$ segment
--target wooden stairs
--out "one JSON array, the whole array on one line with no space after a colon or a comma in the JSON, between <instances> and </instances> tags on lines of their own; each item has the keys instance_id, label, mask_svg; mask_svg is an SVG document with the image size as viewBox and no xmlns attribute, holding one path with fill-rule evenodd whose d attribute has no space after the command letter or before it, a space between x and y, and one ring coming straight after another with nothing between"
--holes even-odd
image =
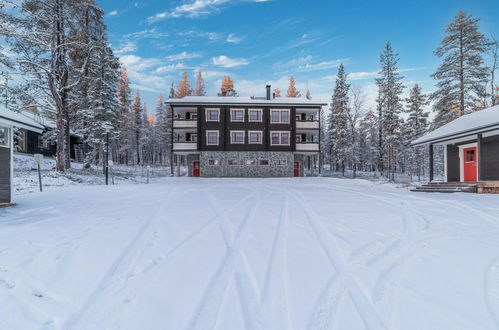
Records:
<instances>
[{"instance_id":1,"label":"wooden stairs","mask_svg":"<svg viewBox=\"0 0 499 330\"><path fill-rule=\"evenodd\" d=\"M454 193L458 192L473 193L478 193L478 188L476 183L461 183L455 182L451 183L447 183L441 182L443 183L430 183L417 186L410 191L417 192L443 193Z\"/></svg>"}]
</instances>

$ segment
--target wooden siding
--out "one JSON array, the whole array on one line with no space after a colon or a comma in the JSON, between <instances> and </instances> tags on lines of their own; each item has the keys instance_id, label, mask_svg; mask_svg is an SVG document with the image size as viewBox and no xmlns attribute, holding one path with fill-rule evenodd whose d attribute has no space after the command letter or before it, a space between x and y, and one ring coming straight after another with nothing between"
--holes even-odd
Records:
<instances>
[{"instance_id":1,"label":"wooden siding","mask_svg":"<svg viewBox=\"0 0 499 330\"><path fill-rule=\"evenodd\" d=\"M11 160L11 152L10 148L0 147L0 203L11 203L11 172L10 174L11 168L10 164Z\"/></svg>"},{"instance_id":2,"label":"wooden siding","mask_svg":"<svg viewBox=\"0 0 499 330\"><path fill-rule=\"evenodd\" d=\"M482 144L482 152L480 153L482 156L482 160L479 162L482 167L481 171L482 175L481 180L488 180L492 181L495 180L499 180L499 136L493 136L484 138L483 137Z\"/></svg>"},{"instance_id":3,"label":"wooden siding","mask_svg":"<svg viewBox=\"0 0 499 330\"><path fill-rule=\"evenodd\" d=\"M450 182L459 182L460 180L460 164L459 151L459 147L455 145L447 145L447 181Z\"/></svg>"}]
</instances>

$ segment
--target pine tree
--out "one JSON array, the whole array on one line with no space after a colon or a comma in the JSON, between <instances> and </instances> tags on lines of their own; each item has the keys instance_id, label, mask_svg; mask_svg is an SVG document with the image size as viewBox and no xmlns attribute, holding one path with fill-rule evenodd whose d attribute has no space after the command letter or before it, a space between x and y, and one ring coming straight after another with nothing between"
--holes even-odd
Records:
<instances>
[{"instance_id":1,"label":"pine tree","mask_svg":"<svg viewBox=\"0 0 499 330\"><path fill-rule=\"evenodd\" d=\"M206 96L205 87L204 79L203 79L201 71L199 71L197 76L196 83L196 87L194 91L194 95L197 96Z\"/></svg>"},{"instance_id":2,"label":"pine tree","mask_svg":"<svg viewBox=\"0 0 499 330\"><path fill-rule=\"evenodd\" d=\"M307 87L306 98L308 100L312 100L311 93L309 89Z\"/></svg>"},{"instance_id":3,"label":"pine tree","mask_svg":"<svg viewBox=\"0 0 499 330\"><path fill-rule=\"evenodd\" d=\"M482 57L489 47L489 42L485 36L479 32L478 23L479 19L462 11L461 10L446 29L446 35L441 44L433 53L444 60L432 77L438 80L437 84L438 90L432 94L432 99L436 100L439 106L436 110L440 112L436 115L440 118L439 126L458 117L475 110L479 106L477 102L485 95L485 87L488 74Z\"/></svg>"},{"instance_id":4,"label":"pine tree","mask_svg":"<svg viewBox=\"0 0 499 330\"><path fill-rule=\"evenodd\" d=\"M157 138L156 143L158 146L158 158L160 164L164 164L167 159L169 159L170 152L171 134L171 123L167 109L167 108L163 101L163 97L161 94L158 98L156 110L156 119L154 124L155 134Z\"/></svg>"},{"instance_id":5,"label":"pine tree","mask_svg":"<svg viewBox=\"0 0 499 330\"><path fill-rule=\"evenodd\" d=\"M399 55L393 52L390 42L387 42L380 58L381 69L379 73L381 77L376 79L376 83L378 87L377 107L378 113L378 122L379 126L378 131L378 146L379 158L378 171L383 172L385 168L388 170L388 176L391 181L394 181L396 162L395 158L398 139L399 130L401 122L399 114L403 109L400 96L404 87L402 81L403 77L398 72L398 67Z\"/></svg>"},{"instance_id":6,"label":"pine tree","mask_svg":"<svg viewBox=\"0 0 499 330\"><path fill-rule=\"evenodd\" d=\"M301 97L301 93L296 89L295 85L295 81L294 76L291 76L290 79L289 85L286 96L289 97Z\"/></svg>"},{"instance_id":7,"label":"pine tree","mask_svg":"<svg viewBox=\"0 0 499 330\"><path fill-rule=\"evenodd\" d=\"M169 94L169 98L172 99L177 97L176 94L174 86L174 82L172 82L170 88Z\"/></svg>"},{"instance_id":8,"label":"pine tree","mask_svg":"<svg viewBox=\"0 0 499 330\"><path fill-rule=\"evenodd\" d=\"M237 93L234 88L234 83L232 79L228 76L224 76L221 85L221 93L218 94L218 96L225 96L232 97L237 96Z\"/></svg>"},{"instance_id":9,"label":"pine tree","mask_svg":"<svg viewBox=\"0 0 499 330\"><path fill-rule=\"evenodd\" d=\"M281 90L279 88L275 88L273 91L275 95L276 98L281 97Z\"/></svg>"},{"instance_id":10,"label":"pine tree","mask_svg":"<svg viewBox=\"0 0 499 330\"><path fill-rule=\"evenodd\" d=\"M177 86L176 97L181 98L185 97L186 96L192 95L192 89L190 89L190 85L189 83L187 71L183 71L183 77L182 79Z\"/></svg>"},{"instance_id":11,"label":"pine tree","mask_svg":"<svg viewBox=\"0 0 499 330\"><path fill-rule=\"evenodd\" d=\"M118 119L119 135L118 139L120 147L119 152L119 161L126 164L133 160L132 153L133 148L131 135L132 137L131 104L131 91L127 74L126 68L122 66L120 77L118 84Z\"/></svg>"},{"instance_id":12,"label":"pine tree","mask_svg":"<svg viewBox=\"0 0 499 330\"><path fill-rule=\"evenodd\" d=\"M406 105L406 112L408 116L405 125L405 146L404 150L408 150L407 158L408 164L407 164L412 174L417 174L419 179L421 178L422 168L424 161L423 159L424 151L423 147L415 147L411 146L411 142L425 134L428 130L429 123L428 120L429 113L424 112L424 108L429 102L427 96L422 93L421 87L416 83L411 90L409 97L405 99Z\"/></svg>"},{"instance_id":13,"label":"pine tree","mask_svg":"<svg viewBox=\"0 0 499 330\"><path fill-rule=\"evenodd\" d=\"M494 106L499 103L499 85L497 85L495 80L496 74L499 64L499 41L493 39L491 46L491 55L490 78L490 90L491 106Z\"/></svg>"},{"instance_id":14,"label":"pine tree","mask_svg":"<svg viewBox=\"0 0 499 330\"><path fill-rule=\"evenodd\" d=\"M132 143L134 149L136 164L141 164L141 138L143 126L143 113L144 113L141 102L139 89L137 90L131 107L131 111Z\"/></svg>"},{"instance_id":15,"label":"pine tree","mask_svg":"<svg viewBox=\"0 0 499 330\"><path fill-rule=\"evenodd\" d=\"M336 168L340 167L343 174L344 174L347 160L347 152L350 141L349 140L348 120L349 106L349 94L350 86L347 82L347 78L343 64L340 64L338 71L336 82L332 98L328 123L328 129L330 153L330 166Z\"/></svg>"},{"instance_id":16,"label":"pine tree","mask_svg":"<svg viewBox=\"0 0 499 330\"><path fill-rule=\"evenodd\" d=\"M368 111L361 121L359 125L358 133L359 135L359 152L358 157L361 168L365 171L371 172L376 170L377 166L378 154L378 123L376 114L372 111Z\"/></svg>"}]
</instances>

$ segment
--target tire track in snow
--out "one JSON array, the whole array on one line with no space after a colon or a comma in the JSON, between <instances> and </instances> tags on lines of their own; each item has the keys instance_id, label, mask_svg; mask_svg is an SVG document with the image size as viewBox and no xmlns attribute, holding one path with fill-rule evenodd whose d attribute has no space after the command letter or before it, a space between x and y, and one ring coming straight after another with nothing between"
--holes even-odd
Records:
<instances>
[{"instance_id":1,"label":"tire track in snow","mask_svg":"<svg viewBox=\"0 0 499 330\"><path fill-rule=\"evenodd\" d=\"M163 212L170 203L165 202L160 204L160 205L149 219L143 224L130 242L115 260L104 276L96 287L84 302L80 309L71 315L64 324L63 329L68 330L78 328L79 323L93 306L99 307L96 303L120 273L120 271L123 267L127 267L130 263L129 261L135 259L136 255L141 253L141 250L137 248L140 243L144 244L143 239L148 230L152 225L157 217L163 214ZM176 186L172 186L164 196L164 200L168 202L168 198L176 188Z\"/></svg>"},{"instance_id":2,"label":"tire track in snow","mask_svg":"<svg viewBox=\"0 0 499 330\"><path fill-rule=\"evenodd\" d=\"M387 329L387 327L369 296L366 290L356 278L355 274L351 274L348 268L346 259L341 254L341 247L331 237L327 237L327 231L319 218L301 191L294 190L298 204L303 210L309 224L319 244L322 248L329 261L337 272L339 280L334 282L340 285L344 285L346 290L348 291L357 310L367 329L374 330ZM327 329L332 326L326 312L330 310L330 306L319 306L320 312L315 314L318 318L311 321L311 327L316 327L312 329ZM342 297L333 297L333 302L338 302ZM330 300L325 302L329 304Z\"/></svg>"},{"instance_id":3,"label":"tire track in snow","mask_svg":"<svg viewBox=\"0 0 499 330\"><path fill-rule=\"evenodd\" d=\"M248 226L253 218L257 215L260 207L260 195L256 192L254 202L250 204L250 211L247 212L233 240L231 240L229 229L226 223L217 217L226 244L228 244L228 250L223 260L214 275L211 279L207 288L204 293L196 311L192 317L188 329L212 329L215 327L220 309L225 299L229 285L235 274L237 267L241 260L242 250L249 234ZM210 192L208 195L212 201L214 209L220 212L218 204ZM243 310L248 310L247 306L243 306Z\"/></svg>"},{"instance_id":4,"label":"tire track in snow","mask_svg":"<svg viewBox=\"0 0 499 330\"><path fill-rule=\"evenodd\" d=\"M499 257L498 257L492 261L488 267L485 273L483 281L483 292L488 312L494 325L496 329L499 329Z\"/></svg>"}]
</instances>

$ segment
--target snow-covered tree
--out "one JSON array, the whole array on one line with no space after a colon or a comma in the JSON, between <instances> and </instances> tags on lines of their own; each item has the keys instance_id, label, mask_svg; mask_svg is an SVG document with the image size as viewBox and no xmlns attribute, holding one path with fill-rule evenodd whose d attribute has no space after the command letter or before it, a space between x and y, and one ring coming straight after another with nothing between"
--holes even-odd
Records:
<instances>
[{"instance_id":1,"label":"snow-covered tree","mask_svg":"<svg viewBox=\"0 0 499 330\"><path fill-rule=\"evenodd\" d=\"M432 94L432 99L436 100L439 106L437 115L440 119L439 125L442 125L462 115L473 111L484 106L480 101L486 93L485 86L488 74L483 57L490 44L486 37L479 30L478 25L479 19L461 10L446 29L446 35L439 47L434 51L435 55L442 59L442 63L432 77L437 80L437 91Z\"/></svg>"},{"instance_id":2,"label":"snow-covered tree","mask_svg":"<svg viewBox=\"0 0 499 330\"><path fill-rule=\"evenodd\" d=\"M286 96L289 97L301 97L301 93L296 89L295 85L295 81L294 76L291 76L290 79L289 85Z\"/></svg>"},{"instance_id":3,"label":"snow-covered tree","mask_svg":"<svg viewBox=\"0 0 499 330\"><path fill-rule=\"evenodd\" d=\"M141 164L141 138L143 130L143 124L144 110L142 106L140 95L140 91L137 89L131 108L131 125L133 134L132 135L132 141L134 148L136 164Z\"/></svg>"},{"instance_id":4,"label":"snow-covered tree","mask_svg":"<svg viewBox=\"0 0 499 330\"><path fill-rule=\"evenodd\" d=\"M327 131L330 154L330 164L331 168L340 168L344 175L348 153L348 148L350 143L349 136L348 120L349 112L349 94L350 86L347 82L347 78L343 64L340 64L330 107L330 111L328 123L328 133Z\"/></svg>"},{"instance_id":5,"label":"snow-covered tree","mask_svg":"<svg viewBox=\"0 0 499 330\"><path fill-rule=\"evenodd\" d=\"M175 93L176 97L181 98L185 97L186 96L192 95L192 90L189 83L187 71L183 71L183 76L177 87L177 89Z\"/></svg>"},{"instance_id":6,"label":"snow-covered tree","mask_svg":"<svg viewBox=\"0 0 499 330\"><path fill-rule=\"evenodd\" d=\"M228 76L224 76L220 87L221 91L218 95L219 96L225 96L232 97L237 96L237 93L234 88L234 83L232 79Z\"/></svg>"},{"instance_id":7,"label":"snow-covered tree","mask_svg":"<svg viewBox=\"0 0 499 330\"><path fill-rule=\"evenodd\" d=\"M496 72L499 66L499 41L493 39L491 45L491 54L490 77L490 92L491 106L499 104L499 86L496 82Z\"/></svg>"},{"instance_id":8,"label":"snow-covered tree","mask_svg":"<svg viewBox=\"0 0 499 330\"><path fill-rule=\"evenodd\" d=\"M133 160L132 153L133 147L131 117L131 91L129 79L127 73L126 68L122 67L119 81L118 82L118 122L119 134L118 141L119 145L118 154L118 158L121 163L127 164Z\"/></svg>"},{"instance_id":9,"label":"snow-covered tree","mask_svg":"<svg viewBox=\"0 0 499 330\"><path fill-rule=\"evenodd\" d=\"M204 96L206 95L205 88L205 84L204 80L202 76L202 72L200 70L197 75L196 84L195 90L193 95L198 96Z\"/></svg>"},{"instance_id":10,"label":"snow-covered tree","mask_svg":"<svg viewBox=\"0 0 499 330\"><path fill-rule=\"evenodd\" d=\"M158 146L158 155L159 163L163 164L169 159L171 148L171 135L172 131L171 122L171 113L169 113L168 108L163 101L163 97L161 94L158 98L155 118L156 118L154 126L157 138L156 143Z\"/></svg>"},{"instance_id":11,"label":"snow-covered tree","mask_svg":"<svg viewBox=\"0 0 499 330\"><path fill-rule=\"evenodd\" d=\"M383 172L386 168L389 179L393 181L396 165L396 161L395 156L397 153L399 130L401 122L399 115L403 108L401 101L401 95L404 87L402 81L403 78L398 71L398 67L399 55L393 51L390 42L387 42L383 51L380 57L381 68L379 72L380 77L375 80L378 87L377 107L378 113L379 135L378 139L379 157L378 171Z\"/></svg>"},{"instance_id":12,"label":"snow-covered tree","mask_svg":"<svg viewBox=\"0 0 499 330\"><path fill-rule=\"evenodd\" d=\"M350 142L348 146L349 152L348 151L349 163L350 167L352 170L352 175L355 179L356 175L356 172L359 166L360 157L361 149L358 129L358 125L365 112L365 108L366 98L365 94L361 87L357 86L352 86L350 89L350 99L349 97L350 104L348 107L348 126Z\"/></svg>"},{"instance_id":13,"label":"snow-covered tree","mask_svg":"<svg viewBox=\"0 0 499 330\"><path fill-rule=\"evenodd\" d=\"M375 171L377 167L378 163L378 118L373 111L368 111L365 116L361 120L358 129L359 146L358 161L362 170L366 171Z\"/></svg>"}]
</instances>

